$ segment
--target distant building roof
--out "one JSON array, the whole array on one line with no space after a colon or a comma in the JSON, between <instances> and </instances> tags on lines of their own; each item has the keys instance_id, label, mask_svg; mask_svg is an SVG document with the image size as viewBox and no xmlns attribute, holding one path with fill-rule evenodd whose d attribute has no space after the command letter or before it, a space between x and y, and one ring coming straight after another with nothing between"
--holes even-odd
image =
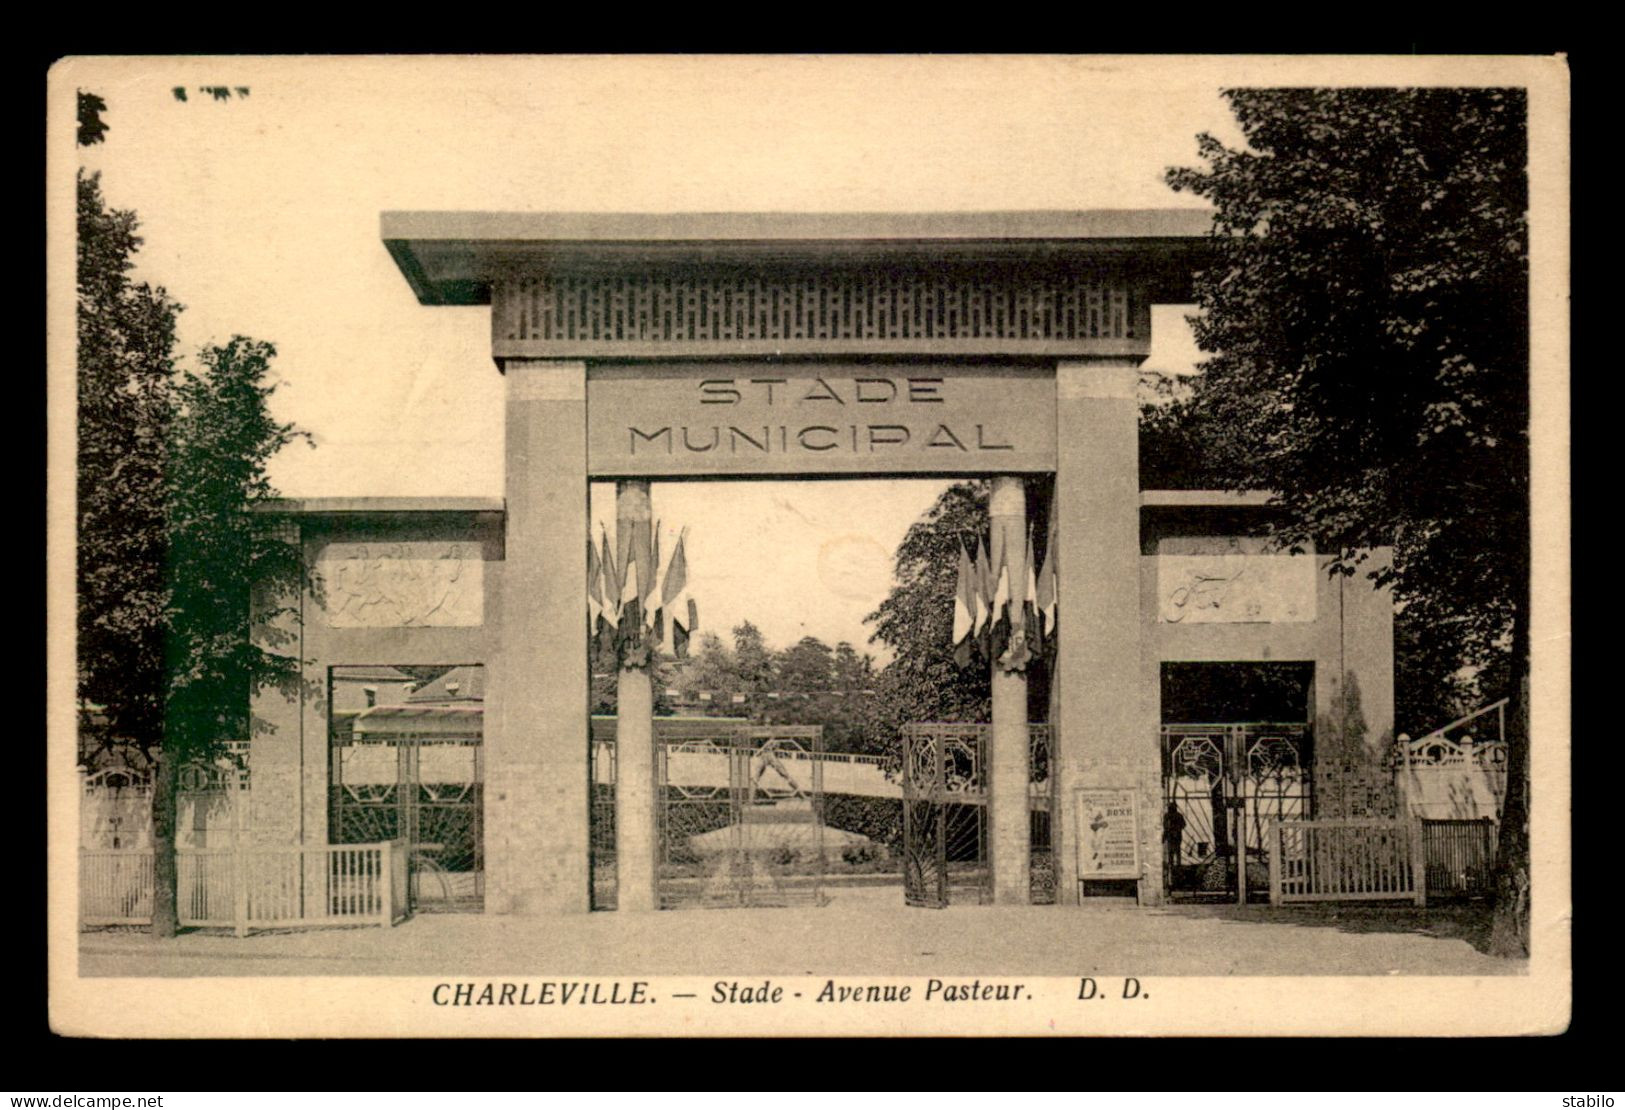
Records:
<instances>
[{"instance_id":1,"label":"distant building roof","mask_svg":"<svg viewBox=\"0 0 1625 1110\"><path fill-rule=\"evenodd\" d=\"M485 667L476 665L466 665L453 668L422 687L407 698L407 705L442 704L456 702L482 702L485 694Z\"/></svg>"},{"instance_id":2,"label":"distant building roof","mask_svg":"<svg viewBox=\"0 0 1625 1110\"><path fill-rule=\"evenodd\" d=\"M334 680L341 679L352 681L368 680L384 682L413 682L417 680L414 676L391 666L337 666L332 669L331 675Z\"/></svg>"}]
</instances>

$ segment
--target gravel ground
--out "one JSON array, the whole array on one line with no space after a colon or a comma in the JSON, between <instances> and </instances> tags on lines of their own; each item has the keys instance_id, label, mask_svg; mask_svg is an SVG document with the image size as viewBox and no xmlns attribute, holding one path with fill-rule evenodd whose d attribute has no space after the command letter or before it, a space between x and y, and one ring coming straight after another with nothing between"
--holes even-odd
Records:
<instances>
[{"instance_id":1,"label":"gravel ground","mask_svg":"<svg viewBox=\"0 0 1625 1110\"><path fill-rule=\"evenodd\" d=\"M1486 931L1483 911L1471 908L1269 907L952 907L942 910L905 908L895 887L840 890L831 904L820 908L609 913L539 918L424 914L388 930L368 928L258 934L245 938L195 931L162 943L136 930L89 932L80 936L80 975L135 977L492 974L559 975L943 975L1515 975L1527 972L1526 962L1498 959L1477 949Z\"/></svg>"}]
</instances>

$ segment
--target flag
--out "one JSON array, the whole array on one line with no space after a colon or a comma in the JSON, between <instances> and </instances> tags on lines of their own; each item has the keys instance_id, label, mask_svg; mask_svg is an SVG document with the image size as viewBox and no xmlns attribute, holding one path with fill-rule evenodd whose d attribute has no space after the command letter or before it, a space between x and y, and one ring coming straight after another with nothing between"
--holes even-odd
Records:
<instances>
[{"instance_id":1,"label":"flag","mask_svg":"<svg viewBox=\"0 0 1625 1110\"><path fill-rule=\"evenodd\" d=\"M1011 632L1011 570L1004 546L1004 529L1000 528L993 535L994 556L989 565L993 571L991 595L988 599L988 637L986 651L990 662L1004 656Z\"/></svg>"},{"instance_id":2,"label":"flag","mask_svg":"<svg viewBox=\"0 0 1625 1110\"><path fill-rule=\"evenodd\" d=\"M1004 624L1008 627L1010 620L1011 585L1007 552L1007 539L1001 532L997 539L997 566L991 599L992 619L996 624Z\"/></svg>"},{"instance_id":3,"label":"flag","mask_svg":"<svg viewBox=\"0 0 1625 1110\"><path fill-rule=\"evenodd\" d=\"M613 651L619 628L622 586L621 579L609 542L606 530L601 529L601 554L599 560L602 582L601 631L602 648L607 651Z\"/></svg>"},{"instance_id":4,"label":"flag","mask_svg":"<svg viewBox=\"0 0 1625 1110\"><path fill-rule=\"evenodd\" d=\"M973 631L973 646L978 657L986 661L992 658L990 647L992 638L994 615L991 602L994 585L994 571L985 538L979 538L973 581L977 591L977 613Z\"/></svg>"},{"instance_id":5,"label":"flag","mask_svg":"<svg viewBox=\"0 0 1625 1110\"><path fill-rule=\"evenodd\" d=\"M587 590L588 616L588 636L590 640L598 634L602 617L602 569L600 565L596 546L589 536L587 540Z\"/></svg>"},{"instance_id":6,"label":"flag","mask_svg":"<svg viewBox=\"0 0 1625 1110\"><path fill-rule=\"evenodd\" d=\"M1025 581L1023 592L1023 615L1026 637L1030 651L1037 653L1041 651L1042 645L1036 607L1037 587L1037 570L1031 532L1029 531L1026 544Z\"/></svg>"},{"instance_id":7,"label":"flag","mask_svg":"<svg viewBox=\"0 0 1625 1110\"><path fill-rule=\"evenodd\" d=\"M960 544L956 587L954 601L952 640L956 665L963 667L969 664L971 652L971 635L976 622L976 615L980 608L978 595L973 582L974 571L972 560Z\"/></svg>"},{"instance_id":8,"label":"flag","mask_svg":"<svg viewBox=\"0 0 1625 1110\"><path fill-rule=\"evenodd\" d=\"M638 596L642 628L653 635L652 643L658 641L656 622L659 606L659 526L657 521L651 529L649 522L640 522L639 527L643 541L639 548L640 565L638 580ZM642 564L647 560L647 574Z\"/></svg>"},{"instance_id":9,"label":"flag","mask_svg":"<svg viewBox=\"0 0 1625 1110\"><path fill-rule=\"evenodd\" d=\"M988 601L992 592L992 572L985 539L979 539L974 568L973 581L977 596L973 634L979 636L985 632L991 615L991 609Z\"/></svg>"},{"instance_id":10,"label":"flag","mask_svg":"<svg viewBox=\"0 0 1625 1110\"><path fill-rule=\"evenodd\" d=\"M1005 649L999 659L999 664L1009 671L1019 672L1024 670L1031 658L1028 625L1028 616L1032 603L1033 591L1032 546L1029 535L1026 540L1024 572L1018 576L1011 572L1006 561L1003 579L1010 594L1007 603L1007 622L1008 632Z\"/></svg>"},{"instance_id":11,"label":"flag","mask_svg":"<svg viewBox=\"0 0 1625 1110\"><path fill-rule=\"evenodd\" d=\"M1035 607L1042 620L1041 637L1053 642L1057 612L1058 593L1056 576L1057 538L1054 518L1052 516L1046 546L1046 557L1038 579L1035 597Z\"/></svg>"},{"instance_id":12,"label":"flag","mask_svg":"<svg viewBox=\"0 0 1625 1110\"><path fill-rule=\"evenodd\" d=\"M629 642L635 637L638 627L639 578L644 572L642 568L647 559L639 557L639 526L629 521L625 527L618 527L617 545L619 554L617 565L618 573L617 589L619 601L619 634L623 642Z\"/></svg>"},{"instance_id":13,"label":"flag","mask_svg":"<svg viewBox=\"0 0 1625 1110\"><path fill-rule=\"evenodd\" d=\"M686 530L680 534L662 583L660 597L660 609L663 621L661 645L679 658L686 657L692 625L689 612L691 601L687 593L687 575L685 548Z\"/></svg>"}]
</instances>

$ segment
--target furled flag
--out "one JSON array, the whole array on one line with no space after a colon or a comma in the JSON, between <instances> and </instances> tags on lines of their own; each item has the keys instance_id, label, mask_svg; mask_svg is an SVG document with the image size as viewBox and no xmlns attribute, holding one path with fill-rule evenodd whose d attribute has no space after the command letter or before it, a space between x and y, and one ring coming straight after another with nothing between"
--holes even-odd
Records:
<instances>
[{"instance_id":1,"label":"furled flag","mask_svg":"<svg viewBox=\"0 0 1625 1110\"><path fill-rule=\"evenodd\" d=\"M977 542L977 566L973 567L972 581L977 589L977 620L969 635L978 656L984 660L993 658L987 648L993 638L993 604L990 599L993 594L993 559L988 558L988 541L981 537Z\"/></svg>"},{"instance_id":2,"label":"furled flag","mask_svg":"<svg viewBox=\"0 0 1625 1110\"><path fill-rule=\"evenodd\" d=\"M1024 572L1018 576L1009 570L1007 558L1004 578L1011 592L1008 602L1008 633L1004 650L999 659L999 664L1008 671L1019 672L1024 670L1031 658L1028 627L1030 622L1033 593L1032 549L1030 536L1026 539Z\"/></svg>"},{"instance_id":3,"label":"furled flag","mask_svg":"<svg viewBox=\"0 0 1625 1110\"><path fill-rule=\"evenodd\" d=\"M609 543L606 530L601 529L601 554L599 560L602 573L602 580L601 637L604 650L613 651L618 632L622 592L622 578Z\"/></svg>"},{"instance_id":4,"label":"furled flag","mask_svg":"<svg viewBox=\"0 0 1625 1110\"><path fill-rule=\"evenodd\" d=\"M645 543L640 549L640 558L647 555L649 571L645 577L640 564L639 587L639 597L642 626L646 633L646 640L651 644L658 643L660 634L657 622L659 611L659 581L660 571L659 522L655 522L652 528L646 523L639 525L644 531Z\"/></svg>"},{"instance_id":5,"label":"furled flag","mask_svg":"<svg viewBox=\"0 0 1625 1110\"><path fill-rule=\"evenodd\" d=\"M688 645L697 617L694 601L688 595L685 547L686 529L679 536L661 587L661 613L664 624L661 644L676 657L683 658L688 655Z\"/></svg>"},{"instance_id":6,"label":"furled flag","mask_svg":"<svg viewBox=\"0 0 1625 1110\"><path fill-rule=\"evenodd\" d=\"M1053 646L1056 624L1058 595L1056 577L1056 559L1057 551L1055 522L1052 516L1046 543L1046 555L1042 569L1039 575L1035 597L1035 606L1043 622L1041 636Z\"/></svg>"},{"instance_id":7,"label":"furled flag","mask_svg":"<svg viewBox=\"0 0 1625 1110\"><path fill-rule=\"evenodd\" d=\"M1034 654L1040 654L1042 650L1042 642L1037 614L1037 571L1031 531L1027 535L1025 568L1026 581L1023 593L1023 609L1027 643L1030 651Z\"/></svg>"},{"instance_id":8,"label":"furled flag","mask_svg":"<svg viewBox=\"0 0 1625 1110\"><path fill-rule=\"evenodd\" d=\"M634 643L640 626L637 616L640 593L639 580L644 573L643 564L647 562L647 555L640 555L640 526L629 522L625 527L618 527L617 546L619 550L618 570L619 623L618 627L619 637L624 644ZM645 532L641 538L647 539Z\"/></svg>"},{"instance_id":9,"label":"furled flag","mask_svg":"<svg viewBox=\"0 0 1625 1110\"><path fill-rule=\"evenodd\" d=\"M991 566L985 539L979 539L973 571L973 583L977 592L977 605L972 635L979 638L986 634L992 615L991 607L988 601L993 587Z\"/></svg>"},{"instance_id":10,"label":"furled flag","mask_svg":"<svg viewBox=\"0 0 1625 1110\"><path fill-rule=\"evenodd\" d=\"M1000 528L997 537L997 562L991 600L992 618L992 636L989 648L990 654L996 659L1002 656L1007 645L1011 626L1010 604L1011 600L1011 585L1007 553L1007 539Z\"/></svg>"},{"instance_id":11,"label":"furled flag","mask_svg":"<svg viewBox=\"0 0 1625 1110\"><path fill-rule=\"evenodd\" d=\"M975 569L962 544L959 549L958 571L954 600L952 639L955 664L962 667L969 665L972 653L972 635L980 608L980 596L975 583Z\"/></svg>"},{"instance_id":12,"label":"furled flag","mask_svg":"<svg viewBox=\"0 0 1625 1110\"><path fill-rule=\"evenodd\" d=\"M602 619L602 582L603 576L596 546L589 536L587 540L587 590L588 616L588 634L589 642L599 635Z\"/></svg>"}]
</instances>

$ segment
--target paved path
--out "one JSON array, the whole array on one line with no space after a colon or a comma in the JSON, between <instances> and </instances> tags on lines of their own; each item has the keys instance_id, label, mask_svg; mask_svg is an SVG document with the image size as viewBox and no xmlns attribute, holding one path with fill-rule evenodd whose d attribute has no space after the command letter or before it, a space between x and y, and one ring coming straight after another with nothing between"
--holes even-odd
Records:
<instances>
[{"instance_id":1,"label":"paved path","mask_svg":"<svg viewBox=\"0 0 1625 1110\"><path fill-rule=\"evenodd\" d=\"M246 939L194 932L164 943L135 932L98 932L80 936L82 976L428 975L434 974L711 975L721 974L844 975L982 974L987 975L1498 975L1526 973L1527 963L1489 957L1466 942L1460 914L1407 909L1286 910L1011 907L905 908L895 888L837 892L836 901L822 908L609 913L533 919L499 916L421 915L390 930L367 928L253 935Z\"/></svg>"}]
</instances>

